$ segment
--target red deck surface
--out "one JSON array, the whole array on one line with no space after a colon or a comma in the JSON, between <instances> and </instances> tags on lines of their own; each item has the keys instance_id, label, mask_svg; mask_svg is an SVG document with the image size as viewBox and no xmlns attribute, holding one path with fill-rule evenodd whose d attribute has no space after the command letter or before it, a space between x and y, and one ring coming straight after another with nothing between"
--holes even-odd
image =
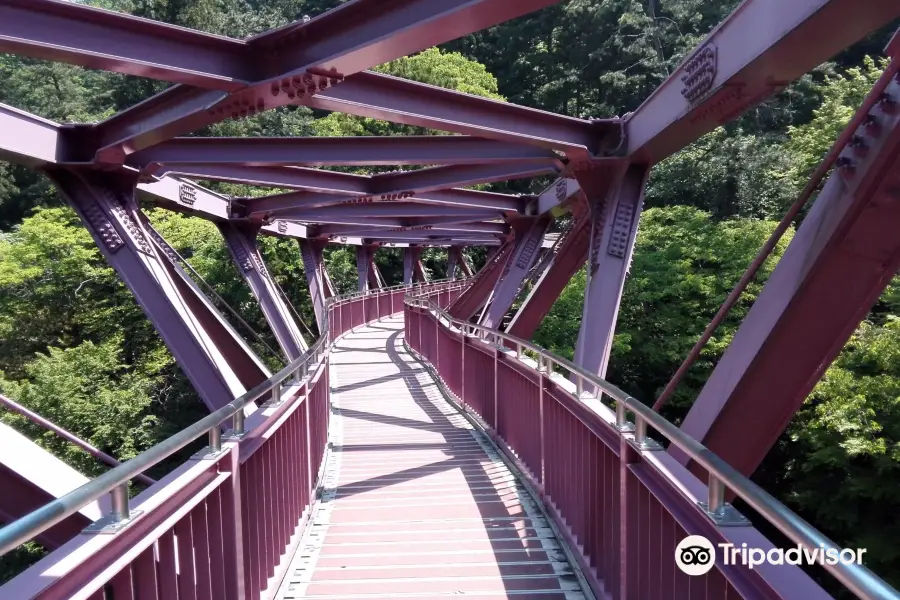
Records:
<instances>
[{"instance_id":1,"label":"red deck surface","mask_svg":"<svg viewBox=\"0 0 900 600\"><path fill-rule=\"evenodd\" d=\"M279 593L279 598L330 598L343 600L370 598L414 598L421 600L452 597L572 600L585 598L569 563L540 511L484 438L443 397L430 375L402 348L403 321L397 318L360 329L338 342L332 357L333 397L336 410L332 434L334 450L329 459L322 502Z\"/></svg>"}]
</instances>

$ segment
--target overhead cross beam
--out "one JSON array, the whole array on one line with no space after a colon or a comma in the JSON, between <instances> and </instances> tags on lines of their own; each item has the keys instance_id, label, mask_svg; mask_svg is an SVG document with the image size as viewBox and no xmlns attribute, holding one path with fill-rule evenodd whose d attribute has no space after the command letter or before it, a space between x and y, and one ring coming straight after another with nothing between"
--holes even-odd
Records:
<instances>
[{"instance_id":1,"label":"overhead cross beam","mask_svg":"<svg viewBox=\"0 0 900 600\"><path fill-rule=\"evenodd\" d=\"M884 92L873 92L874 108L867 100L852 127L853 143L844 149L838 163L780 259L685 418L681 428L746 476L753 473L825 372L900 268L900 212L897 207L900 194L900 82L894 76L900 69L900 51L875 87L884 86ZM693 462L682 451L669 451L685 465Z\"/></svg>"},{"instance_id":2,"label":"overhead cross beam","mask_svg":"<svg viewBox=\"0 0 900 600\"><path fill-rule=\"evenodd\" d=\"M590 156L603 154L604 150L613 151L619 146L621 129L618 119L588 120L561 115L372 72L360 72L346 79L339 85L302 99L302 103L313 108L338 112L408 125L560 150L572 159L586 159Z\"/></svg>"},{"instance_id":3,"label":"overhead cross beam","mask_svg":"<svg viewBox=\"0 0 900 600\"><path fill-rule=\"evenodd\" d=\"M269 187L298 189L338 196L337 201L363 199L394 199L415 197L418 192L426 193L451 188L558 173L560 165L555 160L531 160L496 164L469 164L444 166L369 176L356 175L303 167L261 167L226 165L213 163L168 164L161 168L159 174L176 174L197 178ZM327 202L327 198L285 197L246 199L245 204L251 213L270 213L312 203L321 204Z\"/></svg>"},{"instance_id":4,"label":"overhead cross beam","mask_svg":"<svg viewBox=\"0 0 900 600\"><path fill-rule=\"evenodd\" d=\"M360 136L355 137L203 138L176 138L135 153L128 158L127 164L155 173L162 172L162 165L218 164L238 166L330 166L487 164L528 160L557 160L556 156L549 150L508 142L462 136Z\"/></svg>"},{"instance_id":5,"label":"overhead cross beam","mask_svg":"<svg viewBox=\"0 0 900 600\"><path fill-rule=\"evenodd\" d=\"M365 224L361 219L368 219L373 217L386 218L404 218L449 216L477 220L497 219L503 215L500 211L487 209L461 208L452 206L423 204L408 202L375 202L371 203L349 204L311 208L305 208L281 211L276 214L278 219L322 223Z\"/></svg>"},{"instance_id":6,"label":"overhead cross beam","mask_svg":"<svg viewBox=\"0 0 900 600\"><path fill-rule=\"evenodd\" d=\"M633 160L654 163L679 150L720 125L731 121L784 88L791 82L871 32L900 16L900 4L895 0L868 0L862 8L858 0L745 0L682 61L680 66L626 121L628 154Z\"/></svg>"},{"instance_id":7,"label":"overhead cross beam","mask_svg":"<svg viewBox=\"0 0 900 600\"><path fill-rule=\"evenodd\" d=\"M379 196L359 196L351 198L328 193L314 192L290 192L268 196L240 199L238 203L243 214L250 217L261 218L270 213L280 218L289 211L343 205L370 204L378 202L391 202L399 200L391 195ZM417 191L405 199L404 205L409 206L413 203L421 203L451 207L465 208L467 213L473 210L490 210L497 214L503 212L525 213L528 198L503 194L461 189L444 189L446 190Z\"/></svg>"},{"instance_id":8,"label":"overhead cross beam","mask_svg":"<svg viewBox=\"0 0 900 600\"><path fill-rule=\"evenodd\" d=\"M160 22L61 0L4 0L0 5L0 51L105 70L225 91L236 91L253 79L252 63L246 42L175 26Z\"/></svg>"},{"instance_id":9,"label":"overhead cross beam","mask_svg":"<svg viewBox=\"0 0 900 600\"><path fill-rule=\"evenodd\" d=\"M232 117L240 117L287 104L337 84L355 73L457 38L555 3L558 0L441 0L397 0L387 3L377 0L353 0L304 23L298 22L244 41L218 37L131 16L57 0L3 0L0 9L0 50L196 86L178 85L91 128L90 135L98 160L120 165L128 155L168 139Z\"/></svg>"}]
</instances>

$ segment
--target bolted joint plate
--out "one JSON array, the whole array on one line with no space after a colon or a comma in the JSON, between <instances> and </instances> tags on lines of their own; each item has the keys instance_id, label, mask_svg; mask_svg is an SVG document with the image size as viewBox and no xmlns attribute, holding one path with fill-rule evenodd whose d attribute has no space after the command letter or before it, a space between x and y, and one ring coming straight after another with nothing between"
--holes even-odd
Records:
<instances>
[{"instance_id":1,"label":"bolted joint plate","mask_svg":"<svg viewBox=\"0 0 900 600\"><path fill-rule=\"evenodd\" d=\"M96 521L82 530L82 534L91 535L104 534L106 535L115 534L124 529L136 520L143 512L142 510L131 510L129 518L120 520L115 519L112 515L107 515Z\"/></svg>"},{"instance_id":2,"label":"bolted joint plate","mask_svg":"<svg viewBox=\"0 0 900 600\"><path fill-rule=\"evenodd\" d=\"M703 512L718 526L723 527L747 527L752 526L751 522L738 511L730 503L725 503L720 511L717 512L709 510L708 502L696 502Z\"/></svg>"},{"instance_id":3,"label":"bolted joint plate","mask_svg":"<svg viewBox=\"0 0 900 600\"><path fill-rule=\"evenodd\" d=\"M191 456L190 460L212 460L219 457L224 454L228 450L223 448L215 452L209 445Z\"/></svg>"}]
</instances>

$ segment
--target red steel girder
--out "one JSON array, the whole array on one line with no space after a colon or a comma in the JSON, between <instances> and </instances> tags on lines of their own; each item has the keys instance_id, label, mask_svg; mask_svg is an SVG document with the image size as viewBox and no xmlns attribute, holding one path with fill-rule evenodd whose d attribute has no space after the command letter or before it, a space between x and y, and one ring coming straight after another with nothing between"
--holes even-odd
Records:
<instances>
[{"instance_id":1,"label":"red steel girder","mask_svg":"<svg viewBox=\"0 0 900 600\"><path fill-rule=\"evenodd\" d=\"M729 17L715 28L681 64L679 68L626 120L628 154L631 159L651 163L659 161L689 144L721 124L731 121L851 44L900 15L900 3L895 0L869 0L862 4L857 0L744 0Z\"/></svg>"},{"instance_id":2,"label":"red steel girder","mask_svg":"<svg viewBox=\"0 0 900 600\"><path fill-rule=\"evenodd\" d=\"M412 239L398 239L387 237L378 237L376 238L365 238L364 243L376 243L389 246L404 247L414 245L439 247L466 246L499 246L502 242L496 238L457 238L459 237L428 239L430 238Z\"/></svg>"},{"instance_id":3,"label":"red steel girder","mask_svg":"<svg viewBox=\"0 0 900 600\"><path fill-rule=\"evenodd\" d=\"M58 124L6 105L0 104L0 137L0 159L35 168L48 164L52 164L57 161L61 137Z\"/></svg>"},{"instance_id":4,"label":"red steel girder","mask_svg":"<svg viewBox=\"0 0 900 600\"><path fill-rule=\"evenodd\" d=\"M375 203L353 204L284 211L277 214L278 219L331 224L366 224L370 218L396 218L401 219L451 216L472 221L494 219L502 216L500 212L488 209L459 208L450 206L421 204L406 202L379 202ZM398 221L398 226L403 226L404 221Z\"/></svg>"},{"instance_id":5,"label":"red steel girder","mask_svg":"<svg viewBox=\"0 0 900 600\"><path fill-rule=\"evenodd\" d=\"M514 249L514 243L507 241L500 246L498 251L477 274L473 282L448 306L447 311L451 316L459 319L468 320L484 305L504 271L507 263Z\"/></svg>"},{"instance_id":6,"label":"red steel girder","mask_svg":"<svg viewBox=\"0 0 900 600\"><path fill-rule=\"evenodd\" d=\"M316 234L321 235L346 235L362 237L368 237L372 234L378 234L403 231L409 232L418 231L429 235L433 232L487 233L492 234L506 234L509 230L509 226L503 223L465 222L456 222L460 220L455 217L443 217L439 218L422 219L416 223L409 223L410 220L401 220L402 225L396 226L392 225L391 220L380 221L374 219L364 225L326 225L316 228Z\"/></svg>"},{"instance_id":7,"label":"red steel girder","mask_svg":"<svg viewBox=\"0 0 900 600\"><path fill-rule=\"evenodd\" d=\"M471 237L484 239L496 235L503 235L501 233L490 230L479 231L440 226L432 228L414 228L408 229L400 228L388 229L368 228L357 231L343 232L330 235L346 235L365 238L389 237L395 239L421 239L454 237L459 238Z\"/></svg>"},{"instance_id":8,"label":"red steel girder","mask_svg":"<svg viewBox=\"0 0 900 600\"><path fill-rule=\"evenodd\" d=\"M442 214L455 214L459 210L468 213L483 211L493 211L494 216L500 212L508 212L523 213L528 202L526 198L503 194L460 189L446 189L448 190L417 191L403 203L404 207L416 204L443 206L445 210ZM260 217L270 214L281 217L288 211L337 206L395 202L396 198L376 196L360 196L349 198L338 196L334 194L306 192L290 192L269 196L240 199L241 209L247 216Z\"/></svg>"},{"instance_id":9,"label":"red steel girder","mask_svg":"<svg viewBox=\"0 0 900 600\"><path fill-rule=\"evenodd\" d=\"M682 429L747 476L753 473L823 374L900 268L900 238L895 234L900 226L900 110L900 84L893 78L900 64L897 58L882 77L890 81L883 98L853 133L858 137L852 148L847 148L790 243L683 422ZM690 464L685 454L670 450L684 464Z\"/></svg>"},{"instance_id":10,"label":"red steel girder","mask_svg":"<svg viewBox=\"0 0 900 600\"><path fill-rule=\"evenodd\" d=\"M448 188L539 176L558 172L556 161L537 160L495 164L466 164L436 167L371 176L356 175L303 167L252 167L206 163L168 164L161 168L160 174L176 174L198 178L278 188L292 188L344 196L348 200L363 197L380 196L385 199L395 196L407 198L413 197L419 191L426 192ZM267 211L276 210L269 201Z\"/></svg>"},{"instance_id":11,"label":"red steel girder","mask_svg":"<svg viewBox=\"0 0 900 600\"><path fill-rule=\"evenodd\" d=\"M232 117L239 117L291 103L343 81L346 77L385 62L423 50L555 3L558 0L522 0L515 2L503 0L432 0L352 0L305 23L300 22L260 35L246 42L249 51L242 56L259 70L249 85L240 89L210 94L180 85L169 89L144 103L96 126L96 136L99 141L97 157L103 162L121 163L127 155L165 140Z\"/></svg>"},{"instance_id":12,"label":"red steel girder","mask_svg":"<svg viewBox=\"0 0 900 600\"><path fill-rule=\"evenodd\" d=\"M1 0L0 5L0 51L105 70L226 91L238 90L253 79L252 63L246 42L171 25L160 22L61 0Z\"/></svg>"},{"instance_id":13,"label":"red steel girder","mask_svg":"<svg viewBox=\"0 0 900 600\"><path fill-rule=\"evenodd\" d=\"M542 274L511 321L506 331L510 334L524 339L530 339L571 279L584 265L587 259L590 245L591 224L586 205L581 205L580 214L573 217L575 221L548 267Z\"/></svg>"},{"instance_id":14,"label":"red steel girder","mask_svg":"<svg viewBox=\"0 0 900 600\"><path fill-rule=\"evenodd\" d=\"M242 166L351 166L384 165L454 165L471 163L482 164L539 159L553 160L557 158L552 152L540 148L507 142L462 136L362 136L356 137L204 138L175 138L129 156L128 164L155 173L163 164L202 164L215 163Z\"/></svg>"},{"instance_id":15,"label":"red steel girder","mask_svg":"<svg viewBox=\"0 0 900 600\"><path fill-rule=\"evenodd\" d=\"M592 155L600 155L604 149L613 150L619 145L621 129L618 119L588 120L561 115L372 72L360 72L346 79L339 85L303 99L302 103L314 108L339 112L409 125L524 144L531 144L565 152L571 158L585 159Z\"/></svg>"}]
</instances>

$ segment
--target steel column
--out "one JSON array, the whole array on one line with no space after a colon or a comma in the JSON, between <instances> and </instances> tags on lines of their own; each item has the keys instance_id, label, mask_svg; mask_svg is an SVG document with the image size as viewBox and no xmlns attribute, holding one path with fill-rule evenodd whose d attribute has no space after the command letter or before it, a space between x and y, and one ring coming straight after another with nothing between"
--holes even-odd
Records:
<instances>
[{"instance_id":1,"label":"steel column","mask_svg":"<svg viewBox=\"0 0 900 600\"><path fill-rule=\"evenodd\" d=\"M545 233L553 220L548 216L531 219L520 219L519 223L512 224L516 230L515 248L503 274L498 280L493 289L490 307L482 319L481 324L488 327L497 328L517 297L522 283L532 267L540 249Z\"/></svg>"},{"instance_id":2,"label":"steel column","mask_svg":"<svg viewBox=\"0 0 900 600\"><path fill-rule=\"evenodd\" d=\"M228 223L216 223L225 240L237 269L245 280L259 303L262 312L289 362L301 356L308 347L286 304L286 299L282 298L260 252L257 241L258 226Z\"/></svg>"},{"instance_id":3,"label":"steel column","mask_svg":"<svg viewBox=\"0 0 900 600\"><path fill-rule=\"evenodd\" d=\"M608 194L589 198L591 215L591 235L590 260L586 286L583 314L575 355L575 362L590 372L605 376L624 282L631 262L633 248L643 203L644 190L649 169L642 165L631 165L625 169Z\"/></svg>"},{"instance_id":4,"label":"steel column","mask_svg":"<svg viewBox=\"0 0 900 600\"><path fill-rule=\"evenodd\" d=\"M900 179L900 114L896 107L900 97L900 84L892 76L896 62L883 77L890 79L883 96L856 131L853 147L845 148L835 170L823 188L683 422L682 429L747 476L753 472L774 443L900 267L900 212L896 209ZM690 464L681 452L671 452L682 464Z\"/></svg>"},{"instance_id":5,"label":"steel column","mask_svg":"<svg viewBox=\"0 0 900 600\"><path fill-rule=\"evenodd\" d=\"M494 286L505 268L507 260L512 252L513 244L509 242L504 242L496 256L492 260L488 261L469 286L449 305L447 310L450 315L459 319L468 320L486 303Z\"/></svg>"},{"instance_id":6,"label":"steel column","mask_svg":"<svg viewBox=\"0 0 900 600\"><path fill-rule=\"evenodd\" d=\"M586 203L582 203L573 213L574 223L559 246L556 255L552 258L544 271L509 324L506 332L521 338L530 339L571 279L583 266L587 259L590 245L591 222Z\"/></svg>"},{"instance_id":7,"label":"steel column","mask_svg":"<svg viewBox=\"0 0 900 600\"><path fill-rule=\"evenodd\" d=\"M460 259L459 266L463 273L466 278L470 278L474 276L474 272L469 260L465 253L465 246L454 246L460 248Z\"/></svg>"},{"instance_id":8,"label":"steel column","mask_svg":"<svg viewBox=\"0 0 900 600\"><path fill-rule=\"evenodd\" d=\"M225 405L248 389L268 378L270 373L244 342L168 254L168 245L159 237L150 233L135 202L133 181L105 173L77 173L61 170L49 170L48 175L80 217L109 263L131 290L169 349L208 407L213 410Z\"/></svg>"},{"instance_id":9,"label":"steel column","mask_svg":"<svg viewBox=\"0 0 900 600\"><path fill-rule=\"evenodd\" d=\"M327 278L323 256L323 249L327 242L323 240L316 240L298 239L299 245L304 266L304 270L308 284L319 331L324 331L327 321L326 299L332 296L330 283Z\"/></svg>"},{"instance_id":10,"label":"steel column","mask_svg":"<svg viewBox=\"0 0 900 600\"><path fill-rule=\"evenodd\" d=\"M456 279L456 271L461 258L462 250L460 246L452 246L448 248L447 267L446 277L449 279Z\"/></svg>"},{"instance_id":11,"label":"steel column","mask_svg":"<svg viewBox=\"0 0 900 600\"><path fill-rule=\"evenodd\" d=\"M373 274L372 267L374 260L374 253L375 247L370 245L356 246L356 253L358 276L358 291L363 292L370 290L369 285L370 276Z\"/></svg>"},{"instance_id":12,"label":"steel column","mask_svg":"<svg viewBox=\"0 0 900 600\"><path fill-rule=\"evenodd\" d=\"M404 249L404 278L403 283L409 285L414 282L417 264L421 255L422 248L416 247L408 247Z\"/></svg>"}]
</instances>

